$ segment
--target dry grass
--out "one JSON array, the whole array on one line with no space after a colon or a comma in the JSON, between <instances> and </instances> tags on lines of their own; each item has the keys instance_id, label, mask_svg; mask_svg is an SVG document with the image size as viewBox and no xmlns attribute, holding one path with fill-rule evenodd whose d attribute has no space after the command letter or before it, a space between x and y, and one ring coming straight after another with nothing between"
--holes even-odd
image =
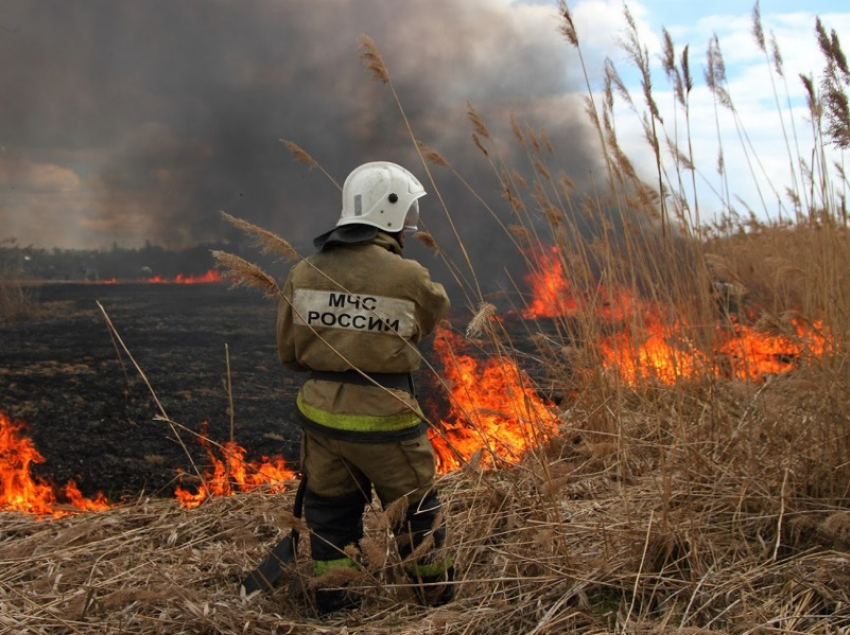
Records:
<instances>
[{"instance_id":1,"label":"dry grass","mask_svg":"<svg viewBox=\"0 0 850 635\"><path fill-rule=\"evenodd\" d=\"M23 257L21 249L17 247L15 239L0 239L0 323L13 323L30 315L36 310L36 305L31 296L21 285L20 280L21 261Z\"/></svg>"},{"instance_id":2,"label":"dry grass","mask_svg":"<svg viewBox=\"0 0 850 635\"><path fill-rule=\"evenodd\" d=\"M14 280L0 278L0 323L13 323L31 314L35 307L35 305L31 298L20 284Z\"/></svg>"},{"instance_id":3,"label":"dry grass","mask_svg":"<svg viewBox=\"0 0 850 635\"><path fill-rule=\"evenodd\" d=\"M256 265L234 254L222 251L214 250L212 255L218 267L224 270L226 276L233 281L235 286L243 286L258 290L270 299L276 299L280 297L281 291L275 279Z\"/></svg>"},{"instance_id":4,"label":"dry grass","mask_svg":"<svg viewBox=\"0 0 850 635\"><path fill-rule=\"evenodd\" d=\"M526 634L531 633L841 633L850 630L850 382L847 342L850 337L850 244L844 207L825 194L833 190L825 166L790 157L800 179L789 187L791 224L740 220L729 193L719 188L726 214L712 231L701 225L689 141L666 133L651 92L648 62L635 32L626 37L629 57L646 81L638 100L627 96L614 68L607 69L607 93L599 109L591 94L587 108L607 164L607 188L583 194L560 169L548 137L511 119L514 136L534 172L525 176L508 166L478 109L467 107L474 141L493 168L509 219L502 221L513 242L526 254L539 254L552 245L576 296L593 301L534 336L551 384L564 396L559 412L561 435L514 466L484 471L471 464L440 480L457 570L459 599L445 607L428 610L411 603L384 516L376 507L367 512L363 571L351 581L367 599L361 611L317 622L310 610L307 548L279 593L246 601L237 596L238 581L291 524L291 495L246 494L210 501L196 511L182 511L174 501L145 500L103 513L48 521L5 515L0 543L0 626L8 632L47 633L313 633L317 632ZM651 377L630 386L601 365L600 347L615 326L641 334L649 312L638 311L605 323L598 315L606 291L619 289L649 308L668 330L698 349L710 351L721 329L711 284L719 279L741 289L752 324L781 328L791 314L831 335L830 345L821 356L800 360L793 371L761 381L740 381L712 373L662 384ZM618 144L613 113L615 93L645 112L645 133L657 167L650 184L642 181ZM509 340L490 318L495 309L480 294L468 253L461 247L463 267L448 263L470 300L470 333L486 337L507 360L516 357ZM692 79L687 50L677 55L668 37L665 67L686 122ZM719 108L731 106L719 42L709 47L709 82ZM361 39L363 64L400 102L375 42ZM424 162L448 169L452 164L410 132ZM580 53L580 41L566 3L560 3L564 37ZM838 41L820 28L835 71ZM316 162L298 147L288 146L310 168ZM552 264L528 255L532 272ZM809 80L814 109L818 108L815 82ZM666 164L665 147L674 155L673 169ZM840 106L840 95L832 91L827 98Z\"/></svg>"},{"instance_id":5,"label":"dry grass","mask_svg":"<svg viewBox=\"0 0 850 635\"><path fill-rule=\"evenodd\" d=\"M361 610L318 622L304 593L310 583L306 538L298 565L278 593L245 601L238 596L238 581L291 524L291 495L246 494L208 501L200 510L182 511L174 500L143 500L104 513L45 521L6 515L0 547L0 620L5 632L49 633L336 632L343 626L358 633L563 633L785 632L834 633L850 626L850 513L830 503L839 485L846 503L847 479L840 485L822 461L830 443L844 443L829 426L813 426L805 403L789 410L789 393L799 394L804 377L784 377L763 388L731 383L701 385L685 396L673 389L656 394L652 415L638 399L616 407L617 434L609 434L599 412L575 406L566 414L563 434L554 444L510 470L456 472L440 480L458 569L459 600L440 609L425 609L413 604L387 530L390 521L374 506L367 514L364 571L350 582L367 598Z\"/></svg>"},{"instance_id":6,"label":"dry grass","mask_svg":"<svg viewBox=\"0 0 850 635\"><path fill-rule=\"evenodd\" d=\"M827 318L832 328L846 340L850 311L850 294L841 291L850 288L850 226L804 222L793 225L758 226L742 235L725 237L708 241L705 247L707 254L718 266L718 277L740 284L750 303L775 314L792 309L805 316Z\"/></svg>"}]
</instances>

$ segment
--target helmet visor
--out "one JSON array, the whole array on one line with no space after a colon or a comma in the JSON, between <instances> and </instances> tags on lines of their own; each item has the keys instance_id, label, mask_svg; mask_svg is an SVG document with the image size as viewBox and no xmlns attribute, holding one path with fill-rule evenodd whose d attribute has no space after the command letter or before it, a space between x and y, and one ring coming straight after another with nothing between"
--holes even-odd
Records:
<instances>
[{"instance_id":1,"label":"helmet visor","mask_svg":"<svg viewBox=\"0 0 850 635\"><path fill-rule=\"evenodd\" d=\"M402 232L403 231L408 234L412 234L418 230L419 214L419 208L418 199L412 202L404 219Z\"/></svg>"}]
</instances>

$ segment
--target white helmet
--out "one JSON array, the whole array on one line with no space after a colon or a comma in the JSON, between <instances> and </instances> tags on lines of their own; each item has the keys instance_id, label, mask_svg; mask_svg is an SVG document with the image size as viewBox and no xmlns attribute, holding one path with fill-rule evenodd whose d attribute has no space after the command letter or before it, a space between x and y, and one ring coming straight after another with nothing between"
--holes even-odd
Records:
<instances>
[{"instance_id":1,"label":"white helmet","mask_svg":"<svg viewBox=\"0 0 850 635\"><path fill-rule=\"evenodd\" d=\"M336 227L352 224L361 224L376 227L389 233L395 233L403 230L416 232L419 215L418 199L426 194L422 184L406 169L394 163L381 161L363 164L350 173L344 184L342 194L342 212Z\"/></svg>"}]
</instances>

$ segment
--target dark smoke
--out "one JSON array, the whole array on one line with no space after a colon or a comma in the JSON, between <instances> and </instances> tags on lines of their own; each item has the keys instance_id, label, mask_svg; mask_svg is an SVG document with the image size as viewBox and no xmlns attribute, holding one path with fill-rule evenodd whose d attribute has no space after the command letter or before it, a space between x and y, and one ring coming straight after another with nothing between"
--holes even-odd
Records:
<instances>
[{"instance_id":1,"label":"dark smoke","mask_svg":"<svg viewBox=\"0 0 850 635\"><path fill-rule=\"evenodd\" d=\"M311 252L310 238L333 225L339 210L339 190L320 172L296 163L278 139L292 140L314 157L340 184L351 169L366 160L389 159L406 165L427 182L389 88L374 81L358 56L357 37L365 33L377 42L416 136L445 156L495 207L505 210L488 163L471 141L465 103L471 102L487 121L509 158L514 145L508 115L545 130L559 150L559 162L579 182L595 162L588 147L584 113L561 97L570 90L577 70L570 47L559 37L554 6L532 8L502 0L432 0L426 3L391 0L84 0L4 0L0 17L0 114L0 234L40 246L82 247L137 246L147 242L175 249L235 236L217 214L221 209L281 234L303 253ZM442 194L469 247L482 259L484 271L501 272L507 242L482 208L443 168L433 168ZM423 201L424 222L447 252L457 248L433 193Z\"/></svg>"}]
</instances>

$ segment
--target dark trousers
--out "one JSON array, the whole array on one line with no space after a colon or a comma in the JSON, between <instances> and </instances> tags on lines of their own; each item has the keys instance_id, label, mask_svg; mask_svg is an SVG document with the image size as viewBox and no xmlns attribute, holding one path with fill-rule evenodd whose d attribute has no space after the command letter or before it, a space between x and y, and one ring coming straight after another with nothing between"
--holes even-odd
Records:
<instances>
[{"instance_id":1,"label":"dark trousers","mask_svg":"<svg viewBox=\"0 0 850 635\"><path fill-rule=\"evenodd\" d=\"M354 566L355 562L345 554L345 547L358 544L363 535L363 514L373 486L384 508L405 496L407 501L406 512L393 528L401 558L406 559L427 539L430 543L424 554L417 553L417 561L404 564L412 577L429 577L447 568L451 562L442 552L446 531L442 517L440 500L434 487L435 469L433 449L426 434L406 442L360 443L335 439L304 429L301 454L302 466L309 479L304 503L306 522L311 531L310 543L315 573L320 574L333 566Z\"/></svg>"}]
</instances>

